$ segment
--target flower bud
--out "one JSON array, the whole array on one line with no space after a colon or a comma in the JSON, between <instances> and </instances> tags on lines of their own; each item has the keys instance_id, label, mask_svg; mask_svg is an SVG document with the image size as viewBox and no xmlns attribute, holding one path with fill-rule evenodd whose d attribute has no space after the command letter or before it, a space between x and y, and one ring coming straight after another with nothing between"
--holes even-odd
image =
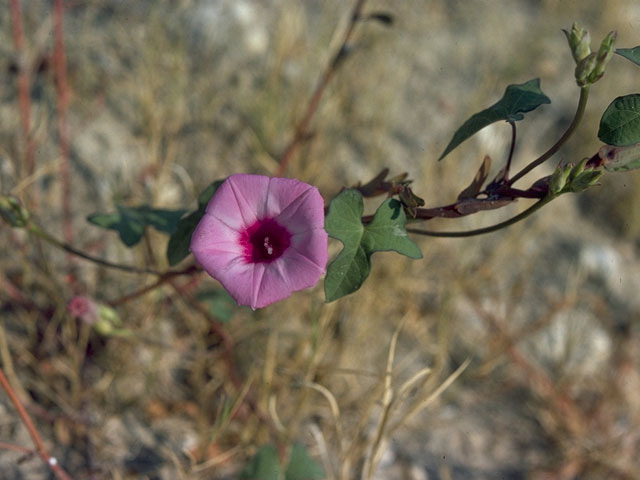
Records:
<instances>
[{"instance_id":1,"label":"flower bud","mask_svg":"<svg viewBox=\"0 0 640 480\"><path fill-rule=\"evenodd\" d=\"M590 54L579 62L575 69L575 78L577 83L579 87L584 87L592 83L593 73L596 67L597 63L597 55L595 52Z\"/></svg>"},{"instance_id":2,"label":"flower bud","mask_svg":"<svg viewBox=\"0 0 640 480\"><path fill-rule=\"evenodd\" d=\"M595 185L599 179L602 174L602 171L592 170L586 170L579 175L572 181L568 187L568 191L572 192L577 193L581 192Z\"/></svg>"},{"instance_id":3,"label":"flower bud","mask_svg":"<svg viewBox=\"0 0 640 480\"><path fill-rule=\"evenodd\" d=\"M78 318L89 325L95 325L99 318L98 310L99 306L91 297L80 295L76 295L67 303L67 310L72 317Z\"/></svg>"},{"instance_id":4,"label":"flower bud","mask_svg":"<svg viewBox=\"0 0 640 480\"><path fill-rule=\"evenodd\" d=\"M589 82L594 83L604 75L606 65L612 57L615 51L614 47L617 35L618 32L612 31L604 38L597 54L597 61L594 69Z\"/></svg>"},{"instance_id":5,"label":"flower bud","mask_svg":"<svg viewBox=\"0 0 640 480\"><path fill-rule=\"evenodd\" d=\"M571 31L563 30L568 40L572 55L577 65L585 58L591 54L590 43L590 33L584 29L579 27L575 22L572 26Z\"/></svg>"},{"instance_id":6,"label":"flower bud","mask_svg":"<svg viewBox=\"0 0 640 480\"><path fill-rule=\"evenodd\" d=\"M98 320L94 326L95 330L102 335L106 336L113 335L119 335L122 331L122 322L117 312L112 308L102 304L98 305Z\"/></svg>"},{"instance_id":7,"label":"flower bud","mask_svg":"<svg viewBox=\"0 0 640 480\"><path fill-rule=\"evenodd\" d=\"M576 165L571 168L569 175L567 179L567 183L570 184L579 176L585 171L586 165L589 159L589 158L586 157L583 159Z\"/></svg>"},{"instance_id":8,"label":"flower bud","mask_svg":"<svg viewBox=\"0 0 640 480\"><path fill-rule=\"evenodd\" d=\"M20 203L18 199L12 196L0 195L0 215L4 221L8 223L11 226L17 228L23 228L27 225L29 217L29 213Z\"/></svg>"},{"instance_id":9,"label":"flower bud","mask_svg":"<svg viewBox=\"0 0 640 480\"><path fill-rule=\"evenodd\" d=\"M563 190L567 182L567 180L573 167L570 164L566 165L561 165L559 164L550 179L549 184L549 189L550 193L556 195L562 193Z\"/></svg>"}]
</instances>

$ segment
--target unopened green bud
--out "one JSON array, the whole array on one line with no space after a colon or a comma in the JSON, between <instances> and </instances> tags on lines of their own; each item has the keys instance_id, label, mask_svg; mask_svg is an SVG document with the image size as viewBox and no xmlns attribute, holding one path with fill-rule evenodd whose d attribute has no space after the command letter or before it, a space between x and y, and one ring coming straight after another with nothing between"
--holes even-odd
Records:
<instances>
[{"instance_id":1,"label":"unopened green bud","mask_svg":"<svg viewBox=\"0 0 640 480\"><path fill-rule=\"evenodd\" d=\"M617 33L618 32L612 31L603 40L597 54L597 62L594 70L592 73L591 83L594 83L604 75L606 65L615 53L615 47L614 49Z\"/></svg>"},{"instance_id":2,"label":"unopened green bud","mask_svg":"<svg viewBox=\"0 0 640 480\"><path fill-rule=\"evenodd\" d=\"M591 51L590 46L590 33L584 29L579 27L575 22L572 26L571 31L563 30L568 40L572 55L576 63L577 64L590 55Z\"/></svg>"},{"instance_id":3,"label":"unopened green bud","mask_svg":"<svg viewBox=\"0 0 640 480\"><path fill-rule=\"evenodd\" d=\"M567 165L561 165L559 164L550 179L549 184L549 190L552 194L556 195L562 193L573 166L569 164Z\"/></svg>"},{"instance_id":4,"label":"unopened green bud","mask_svg":"<svg viewBox=\"0 0 640 480\"><path fill-rule=\"evenodd\" d=\"M571 171L569 175L568 180L569 183L573 181L576 178L583 172L584 172L586 165L589 159L588 157L585 157L576 165L572 167Z\"/></svg>"},{"instance_id":5,"label":"unopened green bud","mask_svg":"<svg viewBox=\"0 0 640 480\"><path fill-rule=\"evenodd\" d=\"M592 170L587 170L578 175L568 186L568 190L572 192L577 193L581 192L595 185L599 179L602 174L602 171Z\"/></svg>"},{"instance_id":6,"label":"unopened green bud","mask_svg":"<svg viewBox=\"0 0 640 480\"><path fill-rule=\"evenodd\" d=\"M11 226L17 228L23 228L27 225L29 218L29 212L23 207L18 199L12 196L0 195L0 215L4 221L8 223Z\"/></svg>"},{"instance_id":7,"label":"unopened green bud","mask_svg":"<svg viewBox=\"0 0 640 480\"><path fill-rule=\"evenodd\" d=\"M98 311L98 319L93 325L96 331L102 335L107 336L114 334L121 327L122 323L118 313L113 309L105 305L100 304L97 309Z\"/></svg>"},{"instance_id":8,"label":"unopened green bud","mask_svg":"<svg viewBox=\"0 0 640 480\"><path fill-rule=\"evenodd\" d=\"M580 61L577 65L575 71L575 78L577 83L579 87L584 87L591 83L592 83L591 78L596 66L597 62L597 56L595 52L589 55Z\"/></svg>"}]
</instances>

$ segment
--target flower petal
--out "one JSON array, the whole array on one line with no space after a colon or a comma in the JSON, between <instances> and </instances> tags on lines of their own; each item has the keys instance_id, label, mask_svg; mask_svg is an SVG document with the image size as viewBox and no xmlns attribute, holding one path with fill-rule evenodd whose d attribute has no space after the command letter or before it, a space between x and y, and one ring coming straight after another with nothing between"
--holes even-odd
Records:
<instances>
[{"instance_id":1,"label":"flower petal","mask_svg":"<svg viewBox=\"0 0 640 480\"><path fill-rule=\"evenodd\" d=\"M269 189L269 177L257 175L235 174L228 177L226 181L220 186L207 206L206 212L225 222L228 226L239 231L245 229L263 217L263 213Z\"/></svg>"},{"instance_id":2,"label":"flower petal","mask_svg":"<svg viewBox=\"0 0 640 480\"><path fill-rule=\"evenodd\" d=\"M320 266L307 257L294 250L290 250L274 263L279 264L281 277L286 278L291 291L296 291L312 287L317 283L319 278L324 272L324 267Z\"/></svg>"},{"instance_id":3,"label":"flower petal","mask_svg":"<svg viewBox=\"0 0 640 480\"><path fill-rule=\"evenodd\" d=\"M328 233L323 229L317 229L306 232L292 235L290 248L300 255L305 257L312 263L316 265L322 274L325 270L328 258Z\"/></svg>"},{"instance_id":4,"label":"flower petal","mask_svg":"<svg viewBox=\"0 0 640 480\"><path fill-rule=\"evenodd\" d=\"M324 222L324 202L318 190L314 187L310 187L305 191L276 216L275 220L293 234L306 232L314 229L323 228Z\"/></svg>"},{"instance_id":5,"label":"flower petal","mask_svg":"<svg viewBox=\"0 0 640 480\"><path fill-rule=\"evenodd\" d=\"M263 214L265 218L273 218L279 215L308 191L314 187L295 179L283 178L271 178L266 202Z\"/></svg>"},{"instance_id":6,"label":"flower petal","mask_svg":"<svg viewBox=\"0 0 640 480\"><path fill-rule=\"evenodd\" d=\"M204 266L206 261L206 257L222 251L242 255L243 248L240 242L240 233L233 229L220 219L210 213L206 213L203 217L192 234L190 248L197 260Z\"/></svg>"},{"instance_id":7,"label":"flower petal","mask_svg":"<svg viewBox=\"0 0 640 480\"><path fill-rule=\"evenodd\" d=\"M244 306L249 306L254 309L265 305L257 305L254 300L255 296L255 281L264 275L265 264L255 263L247 263L242 259L238 258L228 263L223 269L218 271L215 277L223 286L239 305Z\"/></svg>"},{"instance_id":8,"label":"flower petal","mask_svg":"<svg viewBox=\"0 0 640 480\"><path fill-rule=\"evenodd\" d=\"M276 261L269 264L259 264L264 266L263 271L254 275L254 287L252 308L260 308L284 299L290 296L293 290L289 286L289 279L282 267L280 264L282 257Z\"/></svg>"}]
</instances>

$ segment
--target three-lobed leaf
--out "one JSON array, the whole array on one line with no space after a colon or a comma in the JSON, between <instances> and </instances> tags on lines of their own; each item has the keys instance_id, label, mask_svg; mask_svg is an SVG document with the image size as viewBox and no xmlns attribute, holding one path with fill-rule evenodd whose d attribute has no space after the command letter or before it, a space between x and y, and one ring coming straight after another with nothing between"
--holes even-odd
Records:
<instances>
[{"instance_id":1,"label":"three-lobed leaf","mask_svg":"<svg viewBox=\"0 0 640 480\"><path fill-rule=\"evenodd\" d=\"M542 105L551 103L551 100L540 90L540 80L537 78L521 84L508 85L502 98L492 106L473 115L455 132L451 140L438 160L440 160L467 139L488 125L503 120L511 123L523 119L525 113L533 110Z\"/></svg>"},{"instance_id":2,"label":"three-lobed leaf","mask_svg":"<svg viewBox=\"0 0 640 480\"><path fill-rule=\"evenodd\" d=\"M144 234L144 229L148 226L152 226L157 230L164 233L173 234L177 227L179 221L185 212L185 210L178 210L156 209L145 205L134 207L128 207L121 205L116 206L117 211L112 213L95 213L88 216L87 220L91 223L103 228L117 231L122 242L129 247L136 245L141 239Z\"/></svg>"},{"instance_id":3,"label":"three-lobed leaf","mask_svg":"<svg viewBox=\"0 0 640 480\"><path fill-rule=\"evenodd\" d=\"M618 146L629 146L640 142L640 94L631 94L616 98L606 109L601 119L598 134L598 138L603 142L609 145Z\"/></svg>"},{"instance_id":4,"label":"three-lobed leaf","mask_svg":"<svg viewBox=\"0 0 640 480\"><path fill-rule=\"evenodd\" d=\"M362 195L356 190L350 189L342 191L331 203L329 212L325 220L325 228L329 235L343 243L343 248L339 255L328 266L324 285L326 301L330 302L354 292L360 288L370 273L371 264L370 259L372 254L379 251L394 251L411 258L423 258L420 249L408 236L406 229L406 217L400 202L389 198L378 208L371 223L364 225L361 220L364 209Z\"/></svg>"}]
</instances>

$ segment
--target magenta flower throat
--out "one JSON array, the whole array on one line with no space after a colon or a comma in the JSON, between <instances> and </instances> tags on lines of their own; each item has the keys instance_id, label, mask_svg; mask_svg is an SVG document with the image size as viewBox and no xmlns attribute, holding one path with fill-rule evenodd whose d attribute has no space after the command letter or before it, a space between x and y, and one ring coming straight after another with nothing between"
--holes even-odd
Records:
<instances>
[{"instance_id":1,"label":"magenta flower throat","mask_svg":"<svg viewBox=\"0 0 640 480\"><path fill-rule=\"evenodd\" d=\"M269 263L279 258L287 249L290 246L291 234L287 229L282 227L273 219L257 220L257 222L242 233L241 242L243 242L245 250L245 259L249 262L257 263L262 262Z\"/></svg>"},{"instance_id":2,"label":"magenta flower throat","mask_svg":"<svg viewBox=\"0 0 640 480\"><path fill-rule=\"evenodd\" d=\"M256 175L237 174L229 177L219 188L207 207L205 214L192 235L191 250L197 260L212 277L219 281L239 304L260 308L288 297L293 292L314 286L325 271L327 260L327 234L324 228L324 201L316 188L294 179L274 178Z\"/></svg>"}]
</instances>

